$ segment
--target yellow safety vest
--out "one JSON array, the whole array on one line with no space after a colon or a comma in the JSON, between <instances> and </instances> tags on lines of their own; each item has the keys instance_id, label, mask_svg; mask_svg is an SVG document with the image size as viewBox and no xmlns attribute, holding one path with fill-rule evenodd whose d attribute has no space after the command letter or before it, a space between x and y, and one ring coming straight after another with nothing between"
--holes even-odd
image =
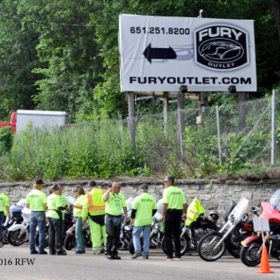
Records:
<instances>
[{"instance_id":1,"label":"yellow safety vest","mask_svg":"<svg viewBox=\"0 0 280 280\"><path fill-rule=\"evenodd\" d=\"M187 210L187 218L185 222L185 226L189 226L198 219L198 218L202 213L203 215L205 211L200 201L197 197L195 197L189 206Z\"/></svg>"},{"instance_id":2,"label":"yellow safety vest","mask_svg":"<svg viewBox=\"0 0 280 280\"><path fill-rule=\"evenodd\" d=\"M101 215L105 214L105 203L103 200L104 191L103 190L98 188L94 188L93 190L86 195L86 197L88 205L88 212L89 214L94 216L97 215Z\"/></svg>"}]
</instances>

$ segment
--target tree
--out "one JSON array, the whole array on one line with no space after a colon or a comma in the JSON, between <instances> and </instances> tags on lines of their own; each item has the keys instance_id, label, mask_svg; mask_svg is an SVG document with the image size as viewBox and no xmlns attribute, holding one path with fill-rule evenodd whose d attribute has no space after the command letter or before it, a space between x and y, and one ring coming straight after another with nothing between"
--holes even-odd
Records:
<instances>
[{"instance_id":1,"label":"tree","mask_svg":"<svg viewBox=\"0 0 280 280\"><path fill-rule=\"evenodd\" d=\"M280 38L280 1L278 0L272 0L271 3L272 9L272 13L274 17L277 30L279 38Z\"/></svg>"},{"instance_id":2,"label":"tree","mask_svg":"<svg viewBox=\"0 0 280 280\"><path fill-rule=\"evenodd\" d=\"M32 98L36 93L35 81L40 77L36 74L32 73L32 69L40 64L39 63L35 48L38 42L38 34L33 28L23 28L21 20L23 16L19 11L17 2L5 0L0 2L0 75L1 79L0 96L1 100L0 107L0 112L1 116L6 115L19 108L29 109L33 108L34 104Z\"/></svg>"}]
</instances>

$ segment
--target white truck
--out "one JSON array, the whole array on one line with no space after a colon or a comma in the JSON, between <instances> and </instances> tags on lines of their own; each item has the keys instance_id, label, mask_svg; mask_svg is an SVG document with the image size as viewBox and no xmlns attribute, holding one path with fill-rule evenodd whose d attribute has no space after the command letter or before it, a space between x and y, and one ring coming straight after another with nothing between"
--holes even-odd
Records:
<instances>
[{"instance_id":1,"label":"white truck","mask_svg":"<svg viewBox=\"0 0 280 280\"><path fill-rule=\"evenodd\" d=\"M10 122L4 122L0 123L0 127L7 126L11 127L12 131L17 132L22 131L28 127L37 128L48 129L53 128L57 128L59 129L66 126L68 121L68 114L63 111L51 111L31 110L18 110L12 113Z\"/></svg>"}]
</instances>

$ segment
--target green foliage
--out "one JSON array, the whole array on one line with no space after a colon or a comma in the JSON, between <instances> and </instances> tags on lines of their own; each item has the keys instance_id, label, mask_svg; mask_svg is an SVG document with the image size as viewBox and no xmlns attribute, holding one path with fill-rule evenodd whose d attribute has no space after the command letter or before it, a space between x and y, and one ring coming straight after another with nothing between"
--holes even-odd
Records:
<instances>
[{"instance_id":1,"label":"green foliage","mask_svg":"<svg viewBox=\"0 0 280 280\"><path fill-rule=\"evenodd\" d=\"M0 156L4 154L9 152L12 146L13 140L13 135L11 130L10 127L4 127L0 128Z\"/></svg>"},{"instance_id":2,"label":"green foliage","mask_svg":"<svg viewBox=\"0 0 280 280\"><path fill-rule=\"evenodd\" d=\"M90 124L82 124L60 131L44 131L37 129L35 130L31 128L15 136L14 143L9 155L4 159L7 164L3 167L8 177L14 180L22 180L31 179L37 176L42 176L48 179L54 180L62 177L77 178L84 178L97 177L108 178L114 175L150 175L150 170L146 165L143 157L140 151L131 149L128 137L121 133L118 125L109 121L103 121L102 123ZM128 135L126 130L125 135Z\"/></svg>"},{"instance_id":3,"label":"green foliage","mask_svg":"<svg viewBox=\"0 0 280 280\"><path fill-rule=\"evenodd\" d=\"M279 82L280 74L280 41L277 35L277 18L273 17L272 9L276 7L266 0L242 0L238 1L218 0L206 0L202 1L180 0L176 1L160 0L155 1L123 0L97 1L89 0L78 1L74 0L25 0L17 1L3 0L0 4L0 71L1 81L0 95L1 99L0 110L0 115L7 116L10 112L20 108L29 109L39 108L50 110L63 110L69 112L71 121L86 121L123 116L127 114L125 98L124 94L120 92L119 81L118 19L119 15L123 13L151 15L196 17L200 9L204 10L203 17L218 18L255 19L255 30L257 57L257 70L259 91L256 95L262 95L268 89ZM145 112L155 112L158 108L158 104L154 102L145 102ZM216 94L212 101L220 104L229 100Z\"/></svg>"},{"instance_id":4,"label":"green foliage","mask_svg":"<svg viewBox=\"0 0 280 280\"><path fill-rule=\"evenodd\" d=\"M223 147L222 165L219 165L218 152L218 140L216 134L213 135L210 129L201 127L187 127L185 132L186 136L185 141L185 148L196 160L195 169L196 167L196 176L208 177L214 174L231 175L243 169L250 169L250 167L256 168L256 165L261 163L256 155L261 155L262 158L265 158L264 150L266 146L269 136L261 129L251 133L249 137L247 132L243 131L237 132L232 132L224 135L227 145ZM222 144L225 139L221 138Z\"/></svg>"}]
</instances>

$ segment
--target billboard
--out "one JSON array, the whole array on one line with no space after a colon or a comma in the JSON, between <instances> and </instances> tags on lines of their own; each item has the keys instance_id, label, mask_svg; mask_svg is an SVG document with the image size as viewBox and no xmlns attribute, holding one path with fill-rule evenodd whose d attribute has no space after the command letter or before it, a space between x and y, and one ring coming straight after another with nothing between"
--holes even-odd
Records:
<instances>
[{"instance_id":1,"label":"billboard","mask_svg":"<svg viewBox=\"0 0 280 280\"><path fill-rule=\"evenodd\" d=\"M217 19L207 18L165 17L132 15L122 14L119 18L120 75L121 91L178 91L181 85L186 85L189 91L227 91L230 86L235 86L238 91L257 91L254 30L254 20L246 20Z\"/></svg>"}]
</instances>

